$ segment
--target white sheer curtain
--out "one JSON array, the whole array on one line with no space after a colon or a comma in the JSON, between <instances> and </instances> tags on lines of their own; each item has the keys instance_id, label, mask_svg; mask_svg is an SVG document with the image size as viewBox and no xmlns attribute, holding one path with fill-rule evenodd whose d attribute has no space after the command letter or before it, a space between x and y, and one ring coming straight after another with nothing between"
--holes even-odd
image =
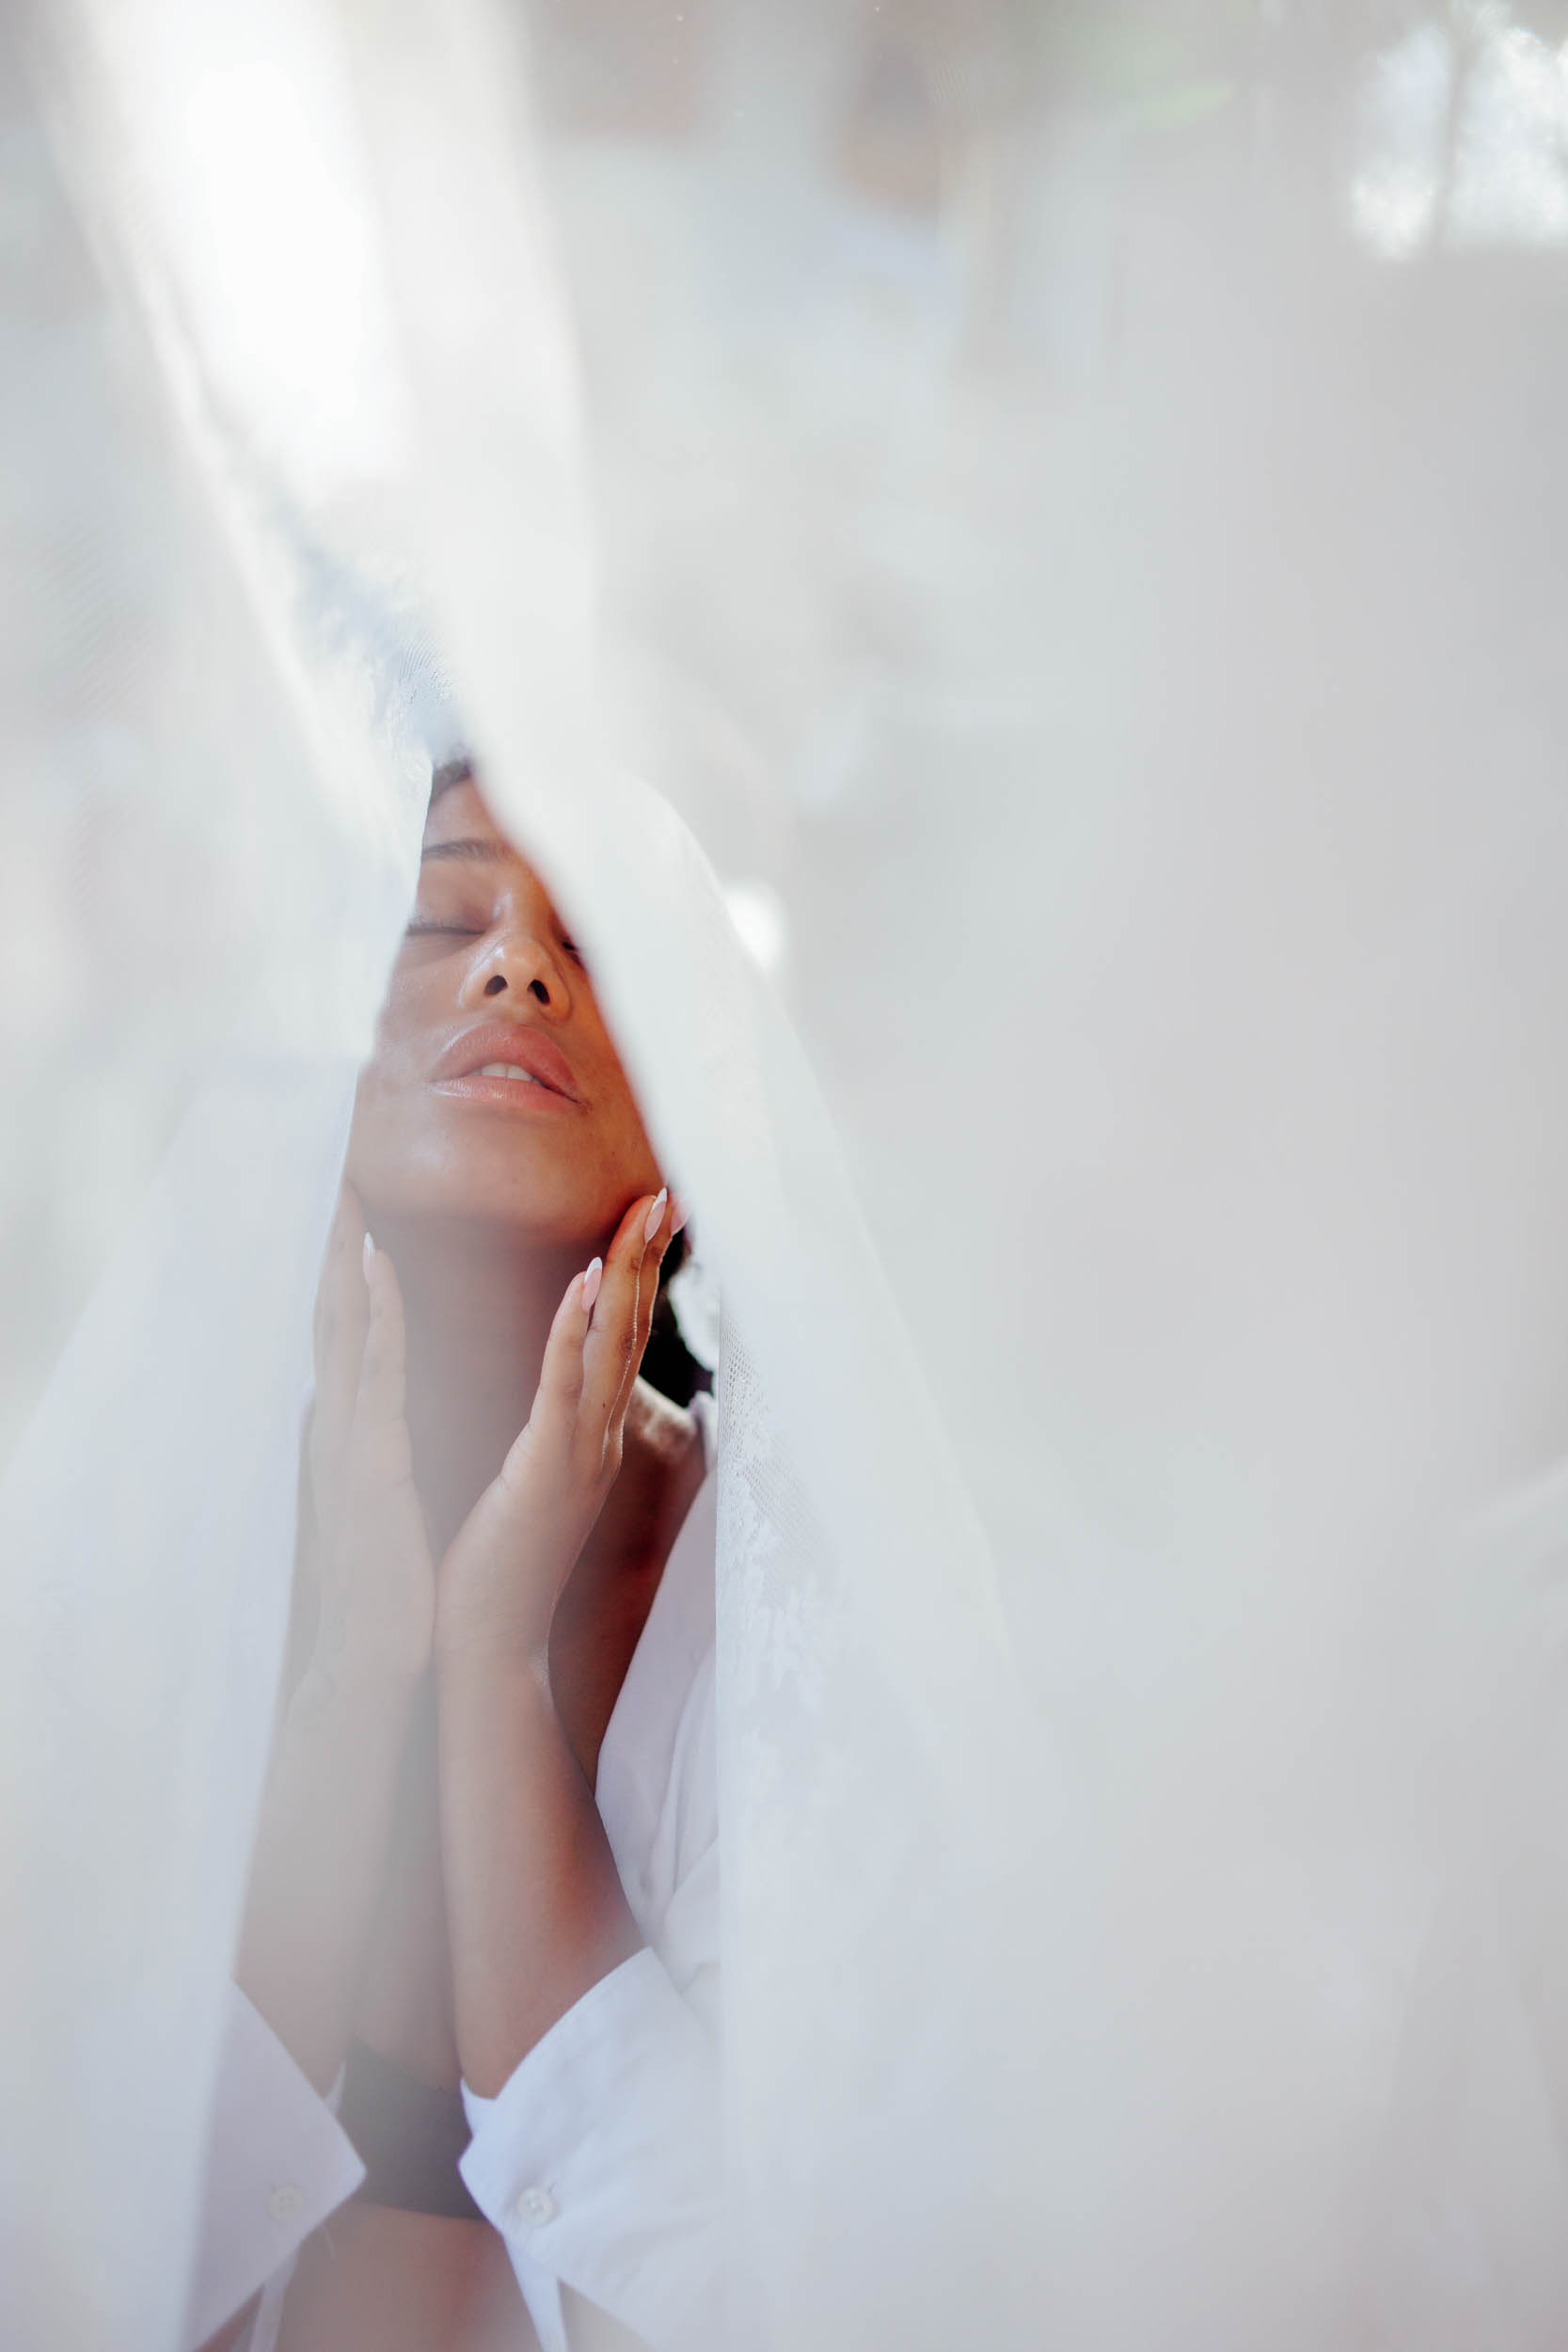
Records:
<instances>
[{"instance_id":1,"label":"white sheer curtain","mask_svg":"<svg viewBox=\"0 0 1568 2352\"><path fill-rule=\"evenodd\" d=\"M1358 252L1330 160L1356 84L1354 21L1287 8L1238 47L1222 9L1096 49L1083 13L695 9L652 34L608 4L520 18L497 5L81 3L24 24L12 111L39 261L26 348L72 395L17 418L67 615L30 614L17 728L97 839L111 800L87 707L135 751L113 821L177 861L176 923L132 956L84 917L45 790L19 817L60 961L27 1165L66 1166L74 1055L118 984L112 1157L146 1204L76 1216L73 1280L119 1242L7 1486L5 2320L18 2343L159 2345L178 2320L214 2030L262 1759L288 1574L292 1454L314 1268L349 1089L396 928L429 754L459 713L496 802L586 930L610 1011L723 1295L721 1701L737 2225L763 2285L758 2332L785 2344L1430 2345L1453 2248L1471 2244L1475 2343L1546 2342L1556 2198L1547 2130L1518 2139L1513 2251L1476 2175L1465 2093L1432 2100L1419 1988L1442 1979L1483 2050L1496 1987L1442 1929L1459 1789L1509 1790L1481 1696L1532 1635L1538 1583L1461 1527L1560 1448L1565 830L1559 786L1561 470L1547 396L1568 358L1540 254L1413 274ZM14 1384L24 1400L55 1347L57 1299ZM84 478L106 557L71 536ZM1518 2060L1550 2108L1550 2052ZM143 560L102 618L99 580Z\"/></svg>"},{"instance_id":2,"label":"white sheer curtain","mask_svg":"<svg viewBox=\"0 0 1568 2352\"><path fill-rule=\"evenodd\" d=\"M16 1109L7 1204L40 1234L34 1282L10 1327L15 1403L37 1402L4 1486L4 1994L0 2327L8 2341L54 2346L173 2342L182 2313L214 2042L280 1658L310 1299L353 1092L408 892L429 763L371 755L372 680L363 663L302 673L246 436L218 410L179 249L150 208L144 175L163 107L180 107L156 9L96 46L85 20L13 25L8 75L9 198L18 225L8 326L23 389L8 421L30 527L8 557L19 627L11 699L17 731L8 884L27 920L8 970ZM332 596L295 576L290 596L309 591L330 644ZM60 1321L94 1287L62 1353Z\"/></svg>"}]
</instances>

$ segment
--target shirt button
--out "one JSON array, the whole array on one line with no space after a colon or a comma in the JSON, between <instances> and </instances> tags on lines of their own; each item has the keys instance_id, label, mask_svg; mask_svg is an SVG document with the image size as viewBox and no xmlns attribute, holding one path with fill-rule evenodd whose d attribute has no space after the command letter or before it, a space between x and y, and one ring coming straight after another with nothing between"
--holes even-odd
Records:
<instances>
[{"instance_id":1,"label":"shirt button","mask_svg":"<svg viewBox=\"0 0 1568 2352\"><path fill-rule=\"evenodd\" d=\"M281 2222L292 2218L301 2208L304 2202L302 2190L294 2183L285 2183L274 2186L267 2199L267 2209L272 2218Z\"/></svg>"},{"instance_id":2,"label":"shirt button","mask_svg":"<svg viewBox=\"0 0 1568 2352\"><path fill-rule=\"evenodd\" d=\"M537 2228L553 2218L557 2211L556 2201L546 2188L535 2185L524 2189L515 2199L513 2210L515 2221L524 2229Z\"/></svg>"}]
</instances>

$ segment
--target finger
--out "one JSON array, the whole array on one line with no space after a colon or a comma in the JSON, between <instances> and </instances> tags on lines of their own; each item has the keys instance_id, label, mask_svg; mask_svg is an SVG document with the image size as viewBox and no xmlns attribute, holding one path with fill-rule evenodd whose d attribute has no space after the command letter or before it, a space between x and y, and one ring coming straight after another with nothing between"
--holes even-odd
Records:
<instances>
[{"instance_id":1,"label":"finger","mask_svg":"<svg viewBox=\"0 0 1568 2352\"><path fill-rule=\"evenodd\" d=\"M584 1349L590 1316L604 1268L596 1257L585 1271L574 1277L555 1313L546 1345L538 1387L526 1427L508 1452L499 1481L508 1490L519 1487L527 1465L544 1450L565 1461L573 1446L583 1384Z\"/></svg>"},{"instance_id":2,"label":"finger","mask_svg":"<svg viewBox=\"0 0 1568 2352\"><path fill-rule=\"evenodd\" d=\"M638 1272L638 1289L631 1338L621 1383L608 1416L606 1438L611 1445L618 1448L621 1431L641 1365L651 1329L661 1265L673 1232L668 1192L663 1187L649 1204L642 1227L643 1247Z\"/></svg>"},{"instance_id":3,"label":"finger","mask_svg":"<svg viewBox=\"0 0 1568 2352\"><path fill-rule=\"evenodd\" d=\"M291 1692L308 1656L319 1612L324 1553L324 1536L321 1498L309 1454L315 1426L313 1406L310 1423L302 1433L298 1481L299 1503L296 1524L294 1572L286 1641L284 1688Z\"/></svg>"},{"instance_id":4,"label":"finger","mask_svg":"<svg viewBox=\"0 0 1568 2352\"><path fill-rule=\"evenodd\" d=\"M369 1298L368 1324L354 1409L352 1448L356 1471L389 1484L412 1475L405 1416L405 1334L401 1292L390 1259L367 1233L362 1246L363 1277Z\"/></svg>"},{"instance_id":5,"label":"finger","mask_svg":"<svg viewBox=\"0 0 1568 2352\"><path fill-rule=\"evenodd\" d=\"M366 1226L363 1209L354 1189L345 1183L341 1187L328 1237L316 1295L313 1322L313 1343L318 1387L347 1352L352 1355L356 1377L369 1311L360 1256Z\"/></svg>"},{"instance_id":6,"label":"finger","mask_svg":"<svg viewBox=\"0 0 1568 2352\"><path fill-rule=\"evenodd\" d=\"M546 1342L535 1404L529 1422L546 1438L568 1439L576 1422L583 1388L585 1347L591 1316L603 1275L602 1262L596 1257L583 1273L574 1277L557 1311Z\"/></svg>"},{"instance_id":7,"label":"finger","mask_svg":"<svg viewBox=\"0 0 1568 2352\"><path fill-rule=\"evenodd\" d=\"M309 1463L316 1517L324 1524L336 1507L357 1391L369 1316L369 1298L361 1262L365 1229L363 1212L356 1196L346 1184L341 1190L318 1286L313 1325L315 1394L310 1420Z\"/></svg>"},{"instance_id":8,"label":"finger","mask_svg":"<svg viewBox=\"0 0 1568 2352\"><path fill-rule=\"evenodd\" d=\"M677 1203L661 1192L649 1211L644 1252L640 1272L637 1312L630 1372L619 1408L624 1413L644 1355L657 1305L661 1266L676 1231Z\"/></svg>"},{"instance_id":9,"label":"finger","mask_svg":"<svg viewBox=\"0 0 1568 2352\"><path fill-rule=\"evenodd\" d=\"M593 1308L584 1350L584 1379L580 1414L585 1435L604 1435L620 1397L635 1376L635 1348L639 1288L647 1244L645 1230L653 1200L643 1195L627 1209L605 1257L603 1280Z\"/></svg>"}]
</instances>

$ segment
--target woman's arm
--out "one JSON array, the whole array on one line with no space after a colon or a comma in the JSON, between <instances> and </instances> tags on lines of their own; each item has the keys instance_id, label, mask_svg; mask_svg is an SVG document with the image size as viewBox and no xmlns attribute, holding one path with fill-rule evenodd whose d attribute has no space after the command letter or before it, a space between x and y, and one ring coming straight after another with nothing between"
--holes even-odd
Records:
<instances>
[{"instance_id":1,"label":"woman's arm","mask_svg":"<svg viewBox=\"0 0 1568 2352\"><path fill-rule=\"evenodd\" d=\"M562 1592L620 1467L626 1414L645 1342L673 1217L663 1196L635 1202L619 1228L601 1272L576 1277L554 1320L530 1422L441 1566L436 1638L443 1854L451 1947L457 2042L466 2083L482 2097L495 2094L550 2027L641 1945L591 1789L563 1731L549 1677L549 1630Z\"/></svg>"},{"instance_id":2,"label":"woman's arm","mask_svg":"<svg viewBox=\"0 0 1568 2352\"><path fill-rule=\"evenodd\" d=\"M401 1299L390 1263L369 1242L356 1203L345 1188L324 1272L317 1327L317 1395L311 1433L310 1479L319 1591L314 1649L282 1723L263 1804L236 1973L240 1985L318 2090L325 2093L341 2067L391 1825L397 1767L414 1699L428 1661L434 1619L434 1577L420 1505L415 1489L404 1405L404 1346Z\"/></svg>"},{"instance_id":3,"label":"woman's arm","mask_svg":"<svg viewBox=\"0 0 1568 2352\"><path fill-rule=\"evenodd\" d=\"M494 2096L541 2038L591 1987L641 1947L594 1799L561 1725L546 1671L525 1663L473 1661L442 1675L440 1706L443 1851L451 1941L457 2040L465 2081L482 2096Z\"/></svg>"},{"instance_id":4,"label":"woman's arm","mask_svg":"<svg viewBox=\"0 0 1568 2352\"><path fill-rule=\"evenodd\" d=\"M579 2344L634 2341L660 2352L716 2352L727 2340L720 2082L713 2042L657 1953L641 1947L588 1782L568 1740L549 1680L549 1627L560 1595L619 1464L622 1425L651 1314L667 1219L640 1200L615 1237L598 1295L575 1281L556 1320L531 1422L502 1475L442 1565L436 1638L443 1837L459 2049L473 2139L461 2167L471 2192L505 2241L545 2352ZM689 1864L679 1890L685 1957L710 1977L718 1961L717 1843ZM709 1682L693 1690L693 1704L711 1703Z\"/></svg>"},{"instance_id":5,"label":"woman's arm","mask_svg":"<svg viewBox=\"0 0 1568 2352\"><path fill-rule=\"evenodd\" d=\"M413 1701L429 1661L435 1586L421 1514L412 1486L403 1404L404 1353L401 1303L389 1263L368 1245L356 1200L344 1188L316 1304L316 1382L297 1600L312 1623L308 1668L286 1706L264 1795L217 2089L204 2209L187 2316L187 2339L221 2352L242 2344L259 2286L288 2265L308 2232L349 2196L364 2171L324 2099L342 2063L390 1826L396 1770Z\"/></svg>"},{"instance_id":6,"label":"woman's arm","mask_svg":"<svg viewBox=\"0 0 1568 2352\"><path fill-rule=\"evenodd\" d=\"M239 1985L319 2092L327 2093L342 2067L391 1825L395 1776L408 1714L408 1694L371 1684L313 1683L310 1670L285 1717L264 1802L235 1974Z\"/></svg>"}]
</instances>

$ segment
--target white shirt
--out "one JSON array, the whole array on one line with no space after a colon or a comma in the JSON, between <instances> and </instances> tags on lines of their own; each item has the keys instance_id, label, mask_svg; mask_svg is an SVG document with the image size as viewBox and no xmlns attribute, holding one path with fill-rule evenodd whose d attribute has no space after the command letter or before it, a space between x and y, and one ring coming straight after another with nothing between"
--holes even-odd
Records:
<instances>
[{"instance_id":1,"label":"white shirt","mask_svg":"<svg viewBox=\"0 0 1568 2352\"><path fill-rule=\"evenodd\" d=\"M710 1471L675 1541L604 1736L594 1788L598 1808L644 1948L599 1981L534 2045L493 2101L462 2090L472 2137L459 2166L471 2196L504 2239L544 2352L567 2352L561 2287L571 2285L659 2352L690 2352L721 2340L721 2137L718 2066L719 1864L714 1710L715 1482ZM248 2352L274 2352L288 2281L303 2240L357 2188L365 2170L334 2113L237 1987L215 2090L204 2209L183 2341L196 2347L264 2284ZM707 1399L697 1409L708 1443Z\"/></svg>"}]
</instances>

